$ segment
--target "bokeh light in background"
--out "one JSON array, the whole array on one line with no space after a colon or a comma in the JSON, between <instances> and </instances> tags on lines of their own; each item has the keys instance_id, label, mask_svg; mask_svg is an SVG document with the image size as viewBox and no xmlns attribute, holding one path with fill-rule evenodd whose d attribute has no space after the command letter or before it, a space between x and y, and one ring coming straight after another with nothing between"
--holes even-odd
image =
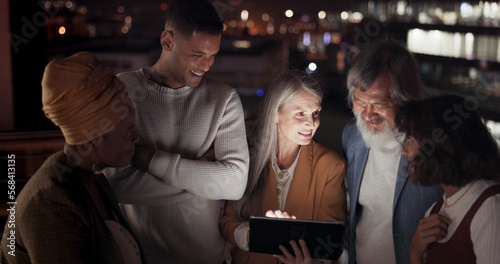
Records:
<instances>
[{"instance_id":1,"label":"bokeh light in background","mask_svg":"<svg viewBox=\"0 0 500 264\"><path fill-rule=\"evenodd\" d=\"M66 32L66 28L63 26L61 26L58 31L58 32L60 35L64 35Z\"/></svg>"},{"instance_id":2,"label":"bokeh light in background","mask_svg":"<svg viewBox=\"0 0 500 264\"><path fill-rule=\"evenodd\" d=\"M313 62L309 63L308 67L305 69L306 73L310 74L314 73L317 69L317 64Z\"/></svg>"},{"instance_id":3,"label":"bokeh light in background","mask_svg":"<svg viewBox=\"0 0 500 264\"><path fill-rule=\"evenodd\" d=\"M119 13L123 13L125 11L125 7L121 5L117 7L117 12Z\"/></svg>"},{"instance_id":4,"label":"bokeh light in background","mask_svg":"<svg viewBox=\"0 0 500 264\"><path fill-rule=\"evenodd\" d=\"M495 92L495 96L500 97L500 9L497 2L483 1L464 2L406 1L382 1L338 2L325 0L305 2L280 0L271 1L257 0L210 0L219 12L224 24L224 38L229 40L221 49L221 56L229 46L232 52L243 52L247 56L256 57L259 51L262 55L267 48L259 46L258 41L281 42L290 52L282 66L294 66L325 77L332 73L345 74L353 57L359 50L357 40L368 41L388 31L402 41L417 55L427 60L421 65L423 78L435 82L430 85L460 86L456 90L470 91L480 80L488 83ZM25 16L39 30L45 26L49 59L59 56L58 52L71 53L73 48L99 50L104 46L106 51L117 53L132 50L137 53L145 53L158 45L155 38L163 28L164 15L171 0L156 0L154 5L149 6L144 3L129 0L111 1L77 0L40 0L40 4L30 4L42 9L30 15L22 14L17 20ZM463 60L452 67L440 66L439 58ZM115 66L135 67L134 63L123 63L121 58L111 63ZM47 20L46 25L39 26L43 17ZM364 33L365 39L355 38ZM276 52L275 57L286 53ZM256 94L256 87L250 94ZM20 42L21 49L25 42ZM32 16L38 19L31 21ZM442 84L443 79L449 82ZM449 72L444 76L445 70Z\"/></svg>"},{"instance_id":5,"label":"bokeh light in background","mask_svg":"<svg viewBox=\"0 0 500 264\"><path fill-rule=\"evenodd\" d=\"M319 11L318 14L318 18L321 19L325 19L326 17L326 12L324 11Z\"/></svg>"},{"instance_id":6,"label":"bokeh light in background","mask_svg":"<svg viewBox=\"0 0 500 264\"><path fill-rule=\"evenodd\" d=\"M243 21L247 21L249 17L249 12L246 10L242 10L241 13L241 20Z\"/></svg>"},{"instance_id":7,"label":"bokeh light in background","mask_svg":"<svg viewBox=\"0 0 500 264\"><path fill-rule=\"evenodd\" d=\"M258 89L256 93L256 94L258 97L262 97L264 94L264 90L260 89Z\"/></svg>"}]
</instances>

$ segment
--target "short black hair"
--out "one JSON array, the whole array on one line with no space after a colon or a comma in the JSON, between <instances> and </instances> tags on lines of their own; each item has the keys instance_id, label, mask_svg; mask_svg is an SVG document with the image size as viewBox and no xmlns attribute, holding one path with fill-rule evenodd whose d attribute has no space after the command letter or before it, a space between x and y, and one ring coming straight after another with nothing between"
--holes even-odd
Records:
<instances>
[{"instance_id":1,"label":"short black hair","mask_svg":"<svg viewBox=\"0 0 500 264\"><path fill-rule=\"evenodd\" d=\"M215 8L212 4L205 0L177 0L168 7L166 15L165 28L166 29L170 28L187 38L191 37L191 36L194 31L215 35L221 34L223 30L223 26L220 17Z\"/></svg>"}]
</instances>

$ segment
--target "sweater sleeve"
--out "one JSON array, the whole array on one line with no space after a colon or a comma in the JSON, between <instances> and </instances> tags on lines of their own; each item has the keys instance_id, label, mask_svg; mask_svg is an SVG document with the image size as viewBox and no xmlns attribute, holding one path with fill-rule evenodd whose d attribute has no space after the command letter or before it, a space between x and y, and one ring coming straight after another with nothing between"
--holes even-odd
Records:
<instances>
[{"instance_id":1,"label":"sweater sleeve","mask_svg":"<svg viewBox=\"0 0 500 264\"><path fill-rule=\"evenodd\" d=\"M247 179L249 158L244 120L244 116L241 102L235 90L233 90L227 99L225 110L214 140L215 161L209 161L204 159L194 160L182 158L179 154L174 154L157 150L151 162L149 169L149 173L158 177L167 184L173 187L184 190L194 195L207 199L218 199L237 200L243 195L246 185Z\"/></svg>"},{"instance_id":2,"label":"sweater sleeve","mask_svg":"<svg viewBox=\"0 0 500 264\"><path fill-rule=\"evenodd\" d=\"M242 196L246 186L247 179L249 158L244 121L243 109L238 95L234 89L226 98L223 113L218 120L213 121L215 133L213 147L215 154L215 161L210 161L203 158L199 159L184 158L180 154L167 152L157 149L151 162L147 173L138 170L130 166L123 168L112 168L105 170L105 174L115 191L119 203L126 203L150 205L156 205L164 198L169 197L169 201L183 199L185 195L194 195L204 199L215 200L219 199L236 200Z\"/></svg>"}]
</instances>

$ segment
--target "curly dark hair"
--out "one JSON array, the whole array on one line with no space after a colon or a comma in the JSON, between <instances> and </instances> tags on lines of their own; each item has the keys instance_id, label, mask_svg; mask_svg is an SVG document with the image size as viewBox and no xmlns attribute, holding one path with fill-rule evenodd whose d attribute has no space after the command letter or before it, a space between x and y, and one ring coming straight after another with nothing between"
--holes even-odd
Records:
<instances>
[{"instance_id":1,"label":"curly dark hair","mask_svg":"<svg viewBox=\"0 0 500 264\"><path fill-rule=\"evenodd\" d=\"M399 130L416 139L419 145L419 151L416 157L411 161L413 182L428 186L436 184L443 184L461 187L472 181L479 179L492 180L492 179L500 180L500 161L498 145L488 130L477 110L478 98L466 98L454 95L446 95L423 100L410 101L401 106L396 115L395 120L396 126Z\"/></svg>"}]
</instances>

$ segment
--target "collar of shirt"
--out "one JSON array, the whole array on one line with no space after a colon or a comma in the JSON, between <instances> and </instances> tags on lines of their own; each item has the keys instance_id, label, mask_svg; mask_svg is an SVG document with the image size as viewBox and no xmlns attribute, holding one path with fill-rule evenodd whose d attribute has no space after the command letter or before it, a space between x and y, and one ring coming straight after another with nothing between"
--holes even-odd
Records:
<instances>
[{"instance_id":1,"label":"collar of shirt","mask_svg":"<svg viewBox=\"0 0 500 264\"><path fill-rule=\"evenodd\" d=\"M280 210L284 209L286 201L291 184L301 151L301 146L296 158L290 168L282 170L278 167L276 155L272 155L272 166L275 173L276 184L278 200L278 205Z\"/></svg>"}]
</instances>

